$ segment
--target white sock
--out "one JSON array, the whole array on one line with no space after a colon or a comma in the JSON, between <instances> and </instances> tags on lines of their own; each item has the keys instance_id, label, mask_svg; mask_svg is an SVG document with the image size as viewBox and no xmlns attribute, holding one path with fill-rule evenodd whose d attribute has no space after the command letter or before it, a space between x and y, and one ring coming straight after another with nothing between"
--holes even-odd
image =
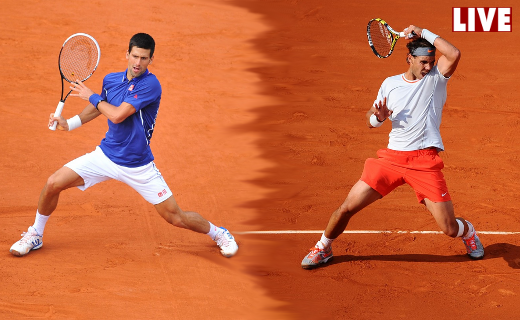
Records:
<instances>
[{"instance_id":1,"label":"white sock","mask_svg":"<svg viewBox=\"0 0 520 320\"><path fill-rule=\"evenodd\" d=\"M325 233L323 233L320 240L316 245L318 248L323 249L327 248L327 247L331 246L332 243L334 239L330 239L326 237L325 238Z\"/></svg>"},{"instance_id":2,"label":"white sock","mask_svg":"<svg viewBox=\"0 0 520 320\"><path fill-rule=\"evenodd\" d=\"M466 220L466 222L468 226L468 232L462 237L465 238L471 237L474 234L475 230L473 226L470 222Z\"/></svg>"},{"instance_id":3,"label":"white sock","mask_svg":"<svg viewBox=\"0 0 520 320\"><path fill-rule=\"evenodd\" d=\"M455 237L462 237L463 235L464 229L464 225L461 220L462 219L456 219L456 221L458 225L459 229L458 230L457 236Z\"/></svg>"},{"instance_id":4,"label":"white sock","mask_svg":"<svg viewBox=\"0 0 520 320\"><path fill-rule=\"evenodd\" d=\"M37 209L35 221L33 227L37 232L40 236L43 236L44 230L46 223L50 216L41 215Z\"/></svg>"},{"instance_id":5,"label":"white sock","mask_svg":"<svg viewBox=\"0 0 520 320\"><path fill-rule=\"evenodd\" d=\"M217 227L210 222L208 220L208 222L210 226L210 231L206 234L210 236L212 240L215 240L215 238L217 234L220 230L221 229Z\"/></svg>"}]
</instances>

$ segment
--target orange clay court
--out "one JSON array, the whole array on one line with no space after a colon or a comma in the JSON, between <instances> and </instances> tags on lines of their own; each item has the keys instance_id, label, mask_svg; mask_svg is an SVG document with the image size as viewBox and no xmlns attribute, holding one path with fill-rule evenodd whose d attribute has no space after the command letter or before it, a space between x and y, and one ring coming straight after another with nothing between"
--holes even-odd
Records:
<instances>
[{"instance_id":1,"label":"orange clay court","mask_svg":"<svg viewBox=\"0 0 520 320\"><path fill-rule=\"evenodd\" d=\"M512 16L513 33L452 33L452 6L469 6L466 2L439 0L424 8L405 2L370 2L291 0L220 0L93 2L37 1L3 2L0 44L3 70L0 80L1 135L0 234L1 260L0 319L419 319L516 319L520 311L520 215L517 201L520 189L518 162L520 122L517 62L520 50L516 14ZM57 60L62 41L77 31L93 35L101 46L100 66L85 84L98 93L105 73L125 70L128 39L137 32L151 33L157 43L154 62L149 69L160 79L164 94L151 146L156 162L182 209L197 211L217 225L224 225L235 235L240 247L236 257L224 259L207 236L172 227L164 221L152 206L126 185L111 180L83 192L75 188L65 191L45 230L44 247L20 259L9 254L9 248L34 220L39 194L48 176L69 161L94 149L107 131L106 120L101 117L72 132L52 132L46 126L49 114L55 110L61 91ZM333 246L335 258L328 267L302 271L299 263L318 239L332 212L342 203L353 184L359 179L365 161L388 143L389 124L370 131L365 124L365 113L371 105L384 78L406 71L404 43L401 39L391 58L377 59L366 42L366 23L379 16L398 31L413 23L441 35L461 50L462 59L449 84L441 131L446 151L441 153L445 166L444 173L457 214L473 222L487 251L483 261L468 260L462 242L434 232L439 228L408 186L402 186L356 215ZM67 118L81 112L86 102L71 96L62 113ZM515 1L493 2L477 0L470 4L476 7L502 6L518 12ZM250 234L256 231L303 231L299 233Z\"/></svg>"}]
</instances>

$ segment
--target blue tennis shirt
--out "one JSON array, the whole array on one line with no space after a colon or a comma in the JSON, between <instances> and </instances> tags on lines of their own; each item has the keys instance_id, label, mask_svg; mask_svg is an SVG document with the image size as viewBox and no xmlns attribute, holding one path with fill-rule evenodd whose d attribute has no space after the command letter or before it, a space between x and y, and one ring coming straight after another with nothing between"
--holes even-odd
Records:
<instances>
[{"instance_id":1,"label":"blue tennis shirt","mask_svg":"<svg viewBox=\"0 0 520 320\"><path fill-rule=\"evenodd\" d=\"M155 75L146 70L142 75L129 81L126 76L127 72L110 73L104 78L101 96L109 103L117 107L123 102L130 103L137 111L122 122L116 125L108 119L109 128L104 138L99 145L105 155L115 163L122 166L129 167L137 167L145 165L154 160L153 155L151 151L150 144L155 125L162 93L161 85Z\"/></svg>"}]
</instances>

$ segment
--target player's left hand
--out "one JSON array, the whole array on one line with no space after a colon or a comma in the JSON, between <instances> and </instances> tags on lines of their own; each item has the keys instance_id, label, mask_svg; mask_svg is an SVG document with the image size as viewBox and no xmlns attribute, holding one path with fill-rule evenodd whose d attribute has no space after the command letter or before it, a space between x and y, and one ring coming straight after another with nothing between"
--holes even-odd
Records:
<instances>
[{"instance_id":1,"label":"player's left hand","mask_svg":"<svg viewBox=\"0 0 520 320\"><path fill-rule=\"evenodd\" d=\"M73 91L78 93L70 94L70 96L72 96L79 97L84 100L88 101L90 96L95 93L95 92L90 89L83 84L80 80L76 80L76 84L72 84L74 85L69 88Z\"/></svg>"},{"instance_id":2,"label":"player's left hand","mask_svg":"<svg viewBox=\"0 0 520 320\"><path fill-rule=\"evenodd\" d=\"M383 121L387 119L393 112L393 110L389 110L387 104L387 99L386 97L381 101L377 101L379 102L374 105L375 110L374 111L374 115L380 120L378 121Z\"/></svg>"},{"instance_id":3,"label":"player's left hand","mask_svg":"<svg viewBox=\"0 0 520 320\"><path fill-rule=\"evenodd\" d=\"M61 115L57 117L55 117L54 113L51 113L49 117L48 127L52 127L53 126L55 121L57 121L57 124L56 129L63 131L68 131L69 129L67 121Z\"/></svg>"}]
</instances>

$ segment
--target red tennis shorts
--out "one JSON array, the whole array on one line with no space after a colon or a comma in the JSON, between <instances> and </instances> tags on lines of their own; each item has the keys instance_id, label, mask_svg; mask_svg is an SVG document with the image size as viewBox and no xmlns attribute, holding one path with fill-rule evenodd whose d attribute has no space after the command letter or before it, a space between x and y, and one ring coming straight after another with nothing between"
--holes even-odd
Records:
<instances>
[{"instance_id":1,"label":"red tennis shorts","mask_svg":"<svg viewBox=\"0 0 520 320\"><path fill-rule=\"evenodd\" d=\"M378 159L370 158L366 160L361 179L384 197L397 187L406 183L412 187L416 193L418 201L422 203L425 198L435 202L445 202L451 200L443 174L441 171L445 166L436 149L426 149L414 151L397 151L389 149L382 149L377 152Z\"/></svg>"}]
</instances>

